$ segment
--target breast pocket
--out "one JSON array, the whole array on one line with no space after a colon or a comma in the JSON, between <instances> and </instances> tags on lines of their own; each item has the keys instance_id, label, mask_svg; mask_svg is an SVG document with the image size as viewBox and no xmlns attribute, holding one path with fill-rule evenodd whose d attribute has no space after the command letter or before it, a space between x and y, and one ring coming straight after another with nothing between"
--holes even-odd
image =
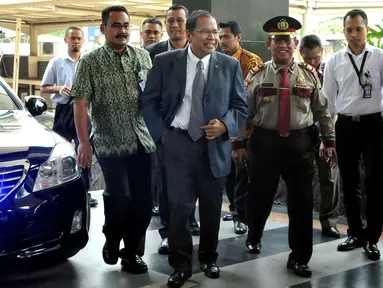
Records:
<instances>
[{"instance_id":1,"label":"breast pocket","mask_svg":"<svg viewBox=\"0 0 383 288\"><path fill-rule=\"evenodd\" d=\"M259 93L259 97L260 96L258 100L259 108L262 110L267 110L270 105L274 102L275 102L275 99L278 93L278 89L277 88L269 87L260 87Z\"/></svg>"},{"instance_id":2,"label":"breast pocket","mask_svg":"<svg viewBox=\"0 0 383 288\"><path fill-rule=\"evenodd\" d=\"M300 110L304 112L304 113L308 113L310 108L311 100L311 91L309 88L305 88L295 87L292 89L292 93L294 100L295 98L295 103L293 102L298 110Z\"/></svg>"}]
</instances>

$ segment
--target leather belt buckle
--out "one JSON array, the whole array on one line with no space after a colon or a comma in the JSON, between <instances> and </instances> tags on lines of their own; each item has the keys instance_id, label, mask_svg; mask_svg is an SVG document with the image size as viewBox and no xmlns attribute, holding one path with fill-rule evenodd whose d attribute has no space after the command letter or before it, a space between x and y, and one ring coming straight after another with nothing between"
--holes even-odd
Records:
<instances>
[{"instance_id":1,"label":"leather belt buckle","mask_svg":"<svg viewBox=\"0 0 383 288\"><path fill-rule=\"evenodd\" d=\"M283 138L288 137L289 137L289 133L283 134L280 133L280 137L285 137Z\"/></svg>"},{"instance_id":2,"label":"leather belt buckle","mask_svg":"<svg viewBox=\"0 0 383 288\"><path fill-rule=\"evenodd\" d=\"M352 116L352 121L355 122L360 122L360 116Z\"/></svg>"}]
</instances>

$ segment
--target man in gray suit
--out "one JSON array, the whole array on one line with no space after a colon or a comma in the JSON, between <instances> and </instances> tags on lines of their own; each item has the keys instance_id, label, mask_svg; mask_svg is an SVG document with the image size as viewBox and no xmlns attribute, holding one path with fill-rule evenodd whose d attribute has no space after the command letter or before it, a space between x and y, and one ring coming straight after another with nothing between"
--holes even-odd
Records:
<instances>
[{"instance_id":1,"label":"man in gray suit","mask_svg":"<svg viewBox=\"0 0 383 288\"><path fill-rule=\"evenodd\" d=\"M231 57L215 52L219 36L216 20L206 10L194 11L187 21L186 28L190 46L182 50L171 51L160 54L155 58L142 98L142 109L145 121L154 141L160 140L163 146L163 152L168 189L171 216L169 230L169 263L175 270L168 280L168 287L181 287L191 275L193 247L189 223L190 213L194 206L196 197L199 199L201 234L198 256L202 269L207 277L217 278L221 275L216 263L222 198L225 180L231 169L231 139L246 122L248 111L244 95L244 85L239 62Z\"/></svg>"}]
</instances>

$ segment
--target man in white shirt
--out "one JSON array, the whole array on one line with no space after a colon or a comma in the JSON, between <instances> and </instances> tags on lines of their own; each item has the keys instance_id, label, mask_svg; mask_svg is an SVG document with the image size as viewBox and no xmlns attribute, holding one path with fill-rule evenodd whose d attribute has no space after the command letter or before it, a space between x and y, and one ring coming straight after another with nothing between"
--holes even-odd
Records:
<instances>
[{"instance_id":1,"label":"man in white shirt","mask_svg":"<svg viewBox=\"0 0 383 288\"><path fill-rule=\"evenodd\" d=\"M81 57L81 48L84 42L84 35L82 30L77 27L69 27L65 32L64 40L68 48L67 54L63 56L57 56L50 60L43 77L41 85L41 93L51 93L51 100L56 103L56 107L54 121L53 129L55 132L55 126L64 107L70 99L69 95L70 95L71 88L74 78L77 65ZM90 177L85 177L87 189L90 189L91 175L90 169L86 168L84 174ZM98 206L98 201L90 196L88 192L89 203L91 207ZM77 139L68 139L68 135L60 135L70 141L75 140L77 147Z\"/></svg>"},{"instance_id":2,"label":"man in white shirt","mask_svg":"<svg viewBox=\"0 0 383 288\"><path fill-rule=\"evenodd\" d=\"M371 46L365 41L368 30L367 16L365 12L357 8L348 12L344 18L344 32L349 46L334 54L327 63L324 75L324 91L328 97L332 108L333 117L338 114L336 125L337 150L339 161L339 167L343 182L344 192L344 198L349 227L347 240L337 246L339 251L348 251L360 247L364 247L368 258L372 260L379 260L380 252L376 245L382 232L383 214L379 212L383 197L381 180L382 166L382 151L380 143L382 137L381 116L381 110L380 105L382 98L383 70L383 50ZM367 229L363 228L361 217L361 207L362 197L359 184L359 162L363 155L366 176L365 183L367 198Z\"/></svg>"}]
</instances>

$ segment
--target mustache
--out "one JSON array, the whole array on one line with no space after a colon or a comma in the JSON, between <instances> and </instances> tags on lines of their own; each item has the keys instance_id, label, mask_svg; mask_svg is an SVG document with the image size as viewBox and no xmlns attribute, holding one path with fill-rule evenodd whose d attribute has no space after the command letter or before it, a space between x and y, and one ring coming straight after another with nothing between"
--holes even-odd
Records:
<instances>
[{"instance_id":1,"label":"mustache","mask_svg":"<svg viewBox=\"0 0 383 288\"><path fill-rule=\"evenodd\" d=\"M117 39L121 38L125 38L125 39L129 36L125 34L120 34L116 35L116 37Z\"/></svg>"}]
</instances>

